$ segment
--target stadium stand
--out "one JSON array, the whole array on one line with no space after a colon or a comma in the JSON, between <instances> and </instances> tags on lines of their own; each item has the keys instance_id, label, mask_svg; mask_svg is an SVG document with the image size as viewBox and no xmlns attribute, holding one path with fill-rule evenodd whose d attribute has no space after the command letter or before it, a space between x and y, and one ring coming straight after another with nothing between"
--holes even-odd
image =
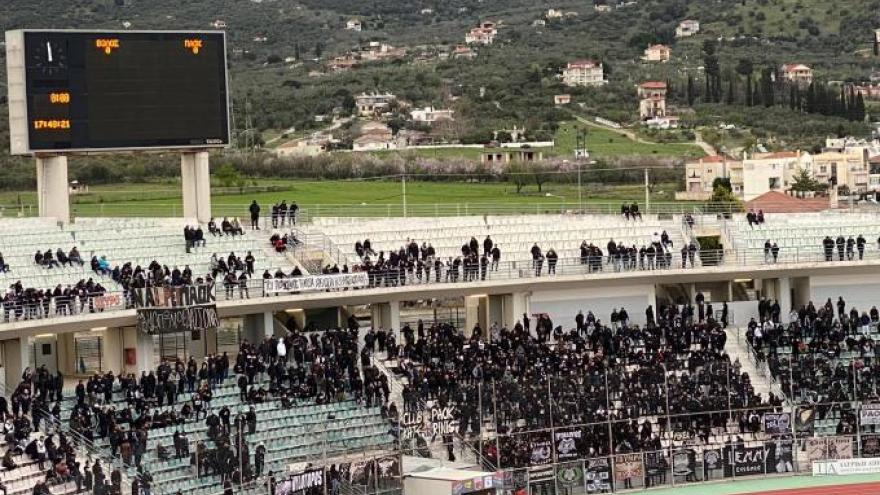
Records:
<instances>
[{"instance_id":1,"label":"stadium stand","mask_svg":"<svg viewBox=\"0 0 880 495\"><path fill-rule=\"evenodd\" d=\"M225 283L224 272L232 272L236 283L242 278L260 277L265 271L292 271L294 264L286 255L269 249L269 231L248 232L244 235L205 234L205 243L189 243L184 237L184 227L189 224L184 220L124 218L84 218L69 226L61 226L47 219L0 219L0 251L7 269L0 272L0 283L4 289L4 320L44 317L54 313L76 313L96 310L91 302L93 297L109 292L121 292L132 286L155 285L181 285L187 282L182 274L191 273L191 281L211 276L219 285ZM49 253L57 263L56 250L68 255L74 247L79 251L83 263L37 264L34 253ZM106 261L107 270L95 269L93 263ZM144 282L135 281L138 272L143 273ZM253 257L253 270L249 270L246 261ZM58 304L80 299L80 304Z\"/></svg>"},{"instance_id":2,"label":"stadium stand","mask_svg":"<svg viewBox=\"0 0 880 495\"><path fill-rule=\"evenodd\" d=\"M845 242L852 238L854 244L859 235L865 237L864 252L867 257L877 257L877 237L880 233L880 219L874 214L849 213L845 215L823 213L781 214L766 214L764 222L756 224L741 216L727 221L728 237L737 251L750 252L755 262L760 262L761 253L767 241L777 244L780 248L779 261L794 261L798 255L805 261L810 260L818 261L825 259L823 240L829 237L835 241L834 259L838 259L836 242L838 237L843 237ZM858 256L858 245L850 247L854 257Z\"/></svg>"}]
</instances>

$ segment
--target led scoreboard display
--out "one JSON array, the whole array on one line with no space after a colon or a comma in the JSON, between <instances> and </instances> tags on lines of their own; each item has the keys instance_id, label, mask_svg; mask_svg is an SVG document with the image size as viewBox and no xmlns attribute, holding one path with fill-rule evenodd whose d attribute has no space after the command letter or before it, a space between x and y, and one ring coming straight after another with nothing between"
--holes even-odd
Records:
<instances>
[{"instance_id":1,"label":"led scoreboard display","mask_svg":"<svg viewBox=\"0 0 880 495\"><path fill-rule=\"evenodd\" d=\"M124 31L120 32L48 31L19 30L6 33L11 145L12 154L62 153L157 149L196 149L229 145L229 126L225 34L221 32Z\"/></svg>"}]
</instances>

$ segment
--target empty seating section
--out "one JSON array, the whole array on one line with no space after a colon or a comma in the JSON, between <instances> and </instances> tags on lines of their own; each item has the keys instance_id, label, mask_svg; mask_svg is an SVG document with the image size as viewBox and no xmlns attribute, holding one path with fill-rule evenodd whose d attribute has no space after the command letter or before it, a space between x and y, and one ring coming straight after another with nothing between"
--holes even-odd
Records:
<instances>
[{"instance_id":1,"label":"empty seating section","mask_svg":"<svg viewBox=\"0 0 880 495\"><path fill-rule=\"evenodd\" d=\"M273 255L263 248L269 244L261 232L248 231L244 236L213 236L206 232L206 246L193 248L187 253L182 229L188 223L183 219L97 218L82 218L64 228L47 219L27 218L23 219L0 219L0 252L10 269L7 273L0 272L0 283L4 289L20 279L23 286L43 289L75 284L81 279L92 278L110 291L121 289L109 276L99 276L91 270L89 262L93 256L106 258L112 267L130 262L135 266L140 265L145 268L154 260L170 268L190 266L195 278L211 272L210 258L214 253L224 258L232 252L243 258L249 250L255 258L255 272L258 276L265 269L273 271L279 267L289 272L292 266L283 255ZM37 251L52 250L53 256L58 248L67 253L76 245L85 265L46 268L35 264L34 256Z\"/></svg>"},{"instance_id":2,"label":"empty seating section","mask_svg":"<svg viewBox=\"0 0 880 495\"><path fill-rule=\"evenodd\" d=\"M525 215L521 216L491 216L423 218L396 218L379 220L323 217L314 219L311 229L321 231L352 259L357 259L354 248L356 242L370 239L373 251L398 251L409 238L420 245L424 242L433 245L440 259L461 256L461 246L474 237L481 243L487 235L501 248L502 259L507 261L531 259L529 250L536 242L545 252L552 247L562 259L580 257L580 244L585 241L604 249L609 241L638 248L650 244L653 235L666 231L675 249L680 249L685 240L678 220L658 220L657 216L645 215L643 221L627 220L621 216L605 215Z\"/></svg>"},{"instance_id":3,"label":"empty seating section","mask_svg":"<svg viewBox=\"0 0 880 495\"><path fill-rule=\"evenodd\" d=\"M251 457L260 443L264 443L267 449L264 471L286 472L289 464L300 462L315 462L325 456L330 458L358 451L373 451L394 448L394 439L390 433L390 426L380 415L379 407L364 407L352 400L328 404L302 403L289 409L283 409L277 400L254 404L242 403L234 376L216 387L209 411L217 412L226 405L234 416L247 411L253 405L257 414L257 433L246 435ZM220 493L222 484L217 474L197 476L189 456L180 459L174 458L173 435L178 430L187 437L190 453L196 452L196 443L203 442L209 450L216 445L208 438L205 418L201 417L176 426L150 429L146 453L142 461L149 469L154 479L153 493L166 494L184 493L207 495ZM74 405L73 391L68 391L65 396L70 397L62 405L62 418L68 418ZM124 396L117 383L113 396L114 405L118 411L126 407ZM191 393L180 394L175 406L152 408L153 412L174 408L179 409L182 403L190 399ZM157 454L159 444L163 445L171 455L171 459L160 461ZM96 439L94 444L110 455L109 439Z\"/></svg>"},{"instance_id":4,"label":"empty seating section","mask_svg":"<svg viewBox=\"0 0 880 495\"><path fill-rule=\"evenodd\" d=\"M803 254L820 255L823 249L822 242L827 235L834 239L840 236L847 238L862 235L867 240L866 255L870 256L877 252L877 239L880 234L880 216L873 214L851 213L844 214L834 213L805 213L803 214L765 214L765 223L752 226L741 216L728 221L729 235L736 250L756 253L762 251L766 241L775 242L780 248L780 259L796 250Z\"/></svg>"}]
</instances>

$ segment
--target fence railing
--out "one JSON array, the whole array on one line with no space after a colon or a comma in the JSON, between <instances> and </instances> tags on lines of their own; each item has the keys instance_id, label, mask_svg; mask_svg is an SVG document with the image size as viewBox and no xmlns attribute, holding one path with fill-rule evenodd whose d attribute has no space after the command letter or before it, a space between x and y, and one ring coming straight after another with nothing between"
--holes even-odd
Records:
<instances>
[{"instance_id":1,"label":"fence railing","mask_svg":"<svg viewBox=\"0 0 880 495\"><path fill-rule=\"evenodd\" d=\"M300 222L308 222L317 217L432 217L486 215L557 214L622 214L622 204L630 205L639 201L576 202L561 197L557 202L543 197L533 202L501 203L486 202L450 203L409 203L347 204L301 204L297 215ZM75 217L183 217L183 207L180 202L147 202L143 203L119 201L121 202L71 203L71 214ZM640 213L644 215L713 214L732 214L741 211L741 205L734 203L678 202L652 202L648 205L640 204ZM249 219L249 201L238 203L212 203L212 215L217 218L234 217ZM0 217L27 217L39 215L39 207L33 204L0 205ZM263 204L261 216L271 221L269 213L271 205Z\"/></svg>"},{"instance_id":2,"label":"fence railing","mask_svg":"<svg viewBox=\"0 0 880 495\"><path fill-rule=\"evenodd\" d=\"M440 271L433 270L422 272L399 270L370 271L368 286L346 288L353 290L374 290L392 287L492 282L504 280L533 280L567 276L594 276L604 273L625 273L654 272L658 274L703 269L770 266L796 266L804 264L826 264L834 266L840 263L860 263L874 265L880 263L880 251L871 249L860 258L855 254L839 261L836 251L830 261L821 249L812 247L792 248L783 248L775 255L762 249L705 251L681 253L672 252L659 256L593 256L561 258L555 261L543 259L537 260L530 259L503 261L495 263L442 267ZM103 314L134 308L130 294L125 291L108 291L101 294L90 294L67 297L58 297L24 301L14 300L3 302L0 323L13 321L51 319L90 314ZM252 279L243 285L217 286L217 300L221 302L268 297L276 297L281 294L265 292L263 279ZM108 278L93 273L93 277L97 282L110 283ZM21 277L24 288L29 287L28 277Z\"/></svg>"}]
</instances>

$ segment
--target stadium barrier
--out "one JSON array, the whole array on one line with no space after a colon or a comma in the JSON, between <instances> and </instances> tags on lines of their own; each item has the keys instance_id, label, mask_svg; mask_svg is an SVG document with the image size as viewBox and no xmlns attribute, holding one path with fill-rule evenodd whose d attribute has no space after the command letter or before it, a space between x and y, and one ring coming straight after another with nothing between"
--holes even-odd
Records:
<instances>
[{"instance_id":1,"label":"stadium barrier","mask_svg":"<svg viewBox=\"0 0 880 495\"><path fill-rule=\"evenodd\" d=\"M843 263L855 263L876 264L880 259L880 251L872 250L866 252L863 259L826 262L821 250L814 247L782 248L776 260L760 249L732 251L702 251L694 253L693 260L683 264L681 254L671 252L668 259L645 259L643 263L636 259L612 258L560 258L553 266L544 259L539 264L532 260L520 260L502 261L495 265L490 262L482 271L479 266L472 267L469 272L460 267L455 277L448 277L445 267L441 277L437 278L436 271L431 270L430 277L409 271L368 273L368 287L362 287L358 284L334 290L372 290L407 286L488 283L505 280L530 280L567 276L593 276L601 274L633 272L681 273L706 267L747 268L813 265L838 266ZM126 291L107 291L100 294L91 294L62 299L2 304L1 323L16 321L51 319L134 309L131 293ZM279 296L266 290L264 279L252 278L243 285L217 286L216 302ZM29 287L28 277L21 277L22 286ZM101 277L95 276L96 282L106 282Z\"/></svg>"}]
</instances>

